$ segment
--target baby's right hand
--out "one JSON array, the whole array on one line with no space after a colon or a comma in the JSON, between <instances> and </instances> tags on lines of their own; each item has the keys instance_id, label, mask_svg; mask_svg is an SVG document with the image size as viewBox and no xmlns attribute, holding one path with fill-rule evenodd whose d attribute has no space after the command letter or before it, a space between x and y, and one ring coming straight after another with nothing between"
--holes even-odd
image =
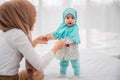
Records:
<instances>
[{"instance_id":1,"label":"baby's right hand","mask_svg":"<svg viewBox=\"0 0 120 80\"><path fill-rule=\"evenodd\" d=\"M52 34L47 34L43 36L48 40L50 40L52 38L51 35Z\"/></svg>"}]
</instances>

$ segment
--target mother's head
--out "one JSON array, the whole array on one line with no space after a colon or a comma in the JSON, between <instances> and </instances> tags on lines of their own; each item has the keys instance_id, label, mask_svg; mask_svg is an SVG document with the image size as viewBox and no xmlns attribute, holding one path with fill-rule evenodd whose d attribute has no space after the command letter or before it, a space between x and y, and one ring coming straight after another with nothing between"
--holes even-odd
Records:
<instances>
[{"instance_id":1,"label":"mother's head","mask_svg":"<svg viewBox=\"0 0 120 80\"><path fill-rule=\"evenodd\" d=\"M4 32L14 28L21 29L24 33L28 35L29 33L33 28L35 21L36 13L35 8L29 1L25 0L13 0L6 2L1 5L0 6L0 30L4 31Z\"/></svg>"}]
</instances>

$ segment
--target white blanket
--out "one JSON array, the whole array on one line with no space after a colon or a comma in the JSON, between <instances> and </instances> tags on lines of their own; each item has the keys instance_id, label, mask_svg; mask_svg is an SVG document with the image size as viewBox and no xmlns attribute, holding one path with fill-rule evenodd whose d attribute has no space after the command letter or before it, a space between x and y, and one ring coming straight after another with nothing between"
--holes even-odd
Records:
<instances>
[{"instance_id":1,"label":"white blanket","mask_svg":"<svg viewBox=\"0 0 120 80\"><path fill-rule=\"evenodd\" d=\"M109 55L101 53L100 52L96 50L96 52L93 48L93 50L89 49L85 50L87 49L83 50L80 50L80 69L81 71L80 80L120 80L120 60ZM58 79L57 77L59 74L59 60L55 59L47 66L47 68L45 70L45 79L43 80L69 80L68 77L69 79L72 75L73 77L73 71L71 65L71 63L69 66L67 72L67 76L68 78L62 79Z\"/></svg>"}]
</instances>

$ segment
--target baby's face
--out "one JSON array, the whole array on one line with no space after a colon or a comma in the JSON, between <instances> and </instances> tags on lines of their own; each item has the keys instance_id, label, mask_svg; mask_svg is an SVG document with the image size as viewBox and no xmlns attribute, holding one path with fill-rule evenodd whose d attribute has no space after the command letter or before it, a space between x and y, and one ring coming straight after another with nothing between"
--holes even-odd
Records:
<instances>
[{"instance_id":1,"label":"baby's face","mask_svg":"<svg viewBox=\"0 0 120 80\"><path fill-rule=\"evenodd\" d=\"M65 22L67 25L68 26L73 26L71 25L75 24L75 20L73 15L72 14L68 14L65 18Z\"/></svg>"}]
</instances>

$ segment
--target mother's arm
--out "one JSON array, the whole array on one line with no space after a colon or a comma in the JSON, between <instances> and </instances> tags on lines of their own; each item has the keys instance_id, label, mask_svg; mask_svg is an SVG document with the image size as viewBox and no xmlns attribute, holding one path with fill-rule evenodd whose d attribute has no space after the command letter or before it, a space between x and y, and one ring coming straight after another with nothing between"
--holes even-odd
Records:
<instances>
[{"instance_id":1,"label":"mother's arm","mask_svg":"<svg viewBox=\"0 0 120 80\"><path fill-rule=\"evenodd\" d=\"M23 54L23 55L28 61L32 66L38 70L43 70L50 62L54 57L54 54L56 54L57 50L61 49L64 45L64 41L62 40L57 42L53 48L49 51L42 57L39 57L41 56L37 54L34 49L30 42L25 34L21 31L22 32L18 32L21 33L16 37L13 39L13 43L16 48L19 52Z\"/></svg>"},{"instance_id":2,"label":"mother's arm","mask_svg":"<svg viewBox=\"0 0 120 80\"><path fill-rule=\"evenodd\" d=\"M42 36L38 37L32 41L32 46L34 47L38 44L47 44L48 40L49 39L44 39L47 37L45 36ZM64 46L64 42L66 42L66 40L59 40L59 42L58 40L52 49L53 53L56 54L57 50L62 48Z\"/></svg>"}]
</instances>

